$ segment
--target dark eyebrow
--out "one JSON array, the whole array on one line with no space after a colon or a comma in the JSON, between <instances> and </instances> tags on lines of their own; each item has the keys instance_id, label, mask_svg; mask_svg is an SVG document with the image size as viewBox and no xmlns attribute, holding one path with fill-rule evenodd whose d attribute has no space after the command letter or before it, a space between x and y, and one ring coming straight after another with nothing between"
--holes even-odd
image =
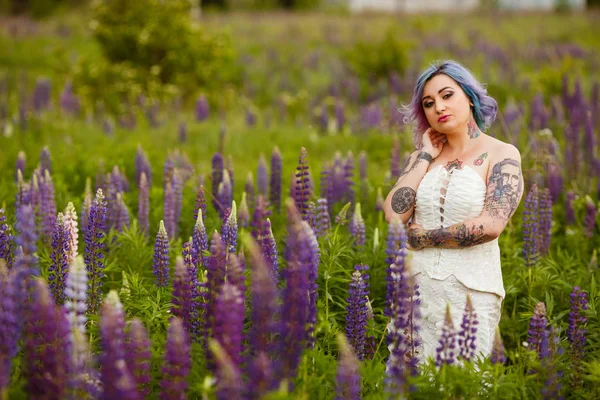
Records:
<instances>
[{"instance_id":1,"label":"dark eyebrow","mask_svg":"<svg viewBox=\"0 0 600 400\"><path fill-rule=\"evenodd\" d=\"M445 87L441 89L438 92L438 94L447 89L454 89L450 87ZM422 101L427 98L430 98L430 96L424 96L422 99Z\"/></svg>"}]
</instances>

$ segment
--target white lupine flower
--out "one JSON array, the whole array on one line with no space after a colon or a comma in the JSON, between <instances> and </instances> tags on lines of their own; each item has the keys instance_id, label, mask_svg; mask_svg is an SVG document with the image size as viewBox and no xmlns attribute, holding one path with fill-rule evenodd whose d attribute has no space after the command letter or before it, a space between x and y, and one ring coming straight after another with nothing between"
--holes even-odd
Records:
<instances>
[{"instance_id":1,"label":"white lupine flower","mask_svg":"<svg viewBox=\"0 0 600 400\"><path fill-rule=\"evenodd\" d=\"M79 232L77 219L78 219L76 210L72 202L69 202L65 210L64 215L64 221L69 237L70 251L68 257L68 264L71 265L72 261L77 257L78 253L78 232Z\"/></svg>"},{"instance_id":2,"label":"white lupine flower","mask_svg":"<svg viewBox=\"0 0 600 400\"><path fill-rule=\"evenodd\" d=\"M89 350L87 344L85 324L87 320L86 318L87 304L87 272L83 258L80 254L72 262L67 277L65 291L65 301L64 306L67 311L67 318L70 325L72 350L72 356L73 366L75 371L83 369L89 361L90 357Z\"/></svg>"}]
</instances>

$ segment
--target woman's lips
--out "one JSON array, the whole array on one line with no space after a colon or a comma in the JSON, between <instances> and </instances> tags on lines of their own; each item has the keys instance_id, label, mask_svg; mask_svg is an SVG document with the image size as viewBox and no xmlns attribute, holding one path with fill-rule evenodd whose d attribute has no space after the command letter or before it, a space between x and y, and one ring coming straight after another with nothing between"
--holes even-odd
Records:
<instances>
[{"instance_id":1,"label":"woman's lips","mask_svg":"<svg viewBox=\"0 0 600 400\"><path fill-rule=\"evenodd\" d=\"M450 115L446 115L441 117L438 119L438 122L443 122L447 121L450 117Z\"/></svg>"}]
</instances>

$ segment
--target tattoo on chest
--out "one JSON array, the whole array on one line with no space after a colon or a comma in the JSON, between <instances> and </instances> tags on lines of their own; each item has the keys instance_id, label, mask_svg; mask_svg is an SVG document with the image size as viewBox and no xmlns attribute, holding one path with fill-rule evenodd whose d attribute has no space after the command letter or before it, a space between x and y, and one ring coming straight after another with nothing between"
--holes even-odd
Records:
<instances>
[{"instance_id":1,"label":"tattoo on chest","mask_svg":"<svg viewBox=\"0 0 600 400\"><path fill-rule=\"evenodd\" d=\"M520 163L513 159L508 158L493 165L488 181L488 188L486 202L486 209L493 218L507 220L512 216L516 209L521 195L523 191L523 182Z\"/></svg>"},{"instance_id":2,"label":"tattoo on chest","mask_svg":"<svg viewBox=\"0 0 600 400\"><path fill-rule=\"evenodd\" d=\"M482 153L478 158L473 161L473 165L478 166L482 165L484 160L488 157L488 153L486 152L484 153Z\"/></svg>"},{"instance_id":3,"label":"tattoo on chest","mask_svg":"<svg viewBox=\"0 0 600 400\"><path fill-rule=\"evenodd\" d=\"M392 210L398 214L402 214L408 211L412 207L414 206L416 199L416 191L409 187L402 187L397 189L393 195L391 201Z\"/></svg>"},{"instance_id":4,"label":"tattoo on chest","mask_svg":"<svg viewBox=\"0 0 600 400\"><path fill-rule=\"evenodd\" d=\"M457 159L450 161L445 165L446 170L449 171L456 168L457 169L462 169L463 161L461 161Z\"/></svg>"},{"instance_id":5,"label":"tattoo on chest","mask_svg":"<svg viewBox=\"0 0 600 400\"><path fill-rule=\"evenodd\" d=\"M468 134L471 139L473 139L477 138L480 134L480 132L476 123L474 120L475 119L470 119L469 123L468 124Z\"/></svg>"}]
</instances>

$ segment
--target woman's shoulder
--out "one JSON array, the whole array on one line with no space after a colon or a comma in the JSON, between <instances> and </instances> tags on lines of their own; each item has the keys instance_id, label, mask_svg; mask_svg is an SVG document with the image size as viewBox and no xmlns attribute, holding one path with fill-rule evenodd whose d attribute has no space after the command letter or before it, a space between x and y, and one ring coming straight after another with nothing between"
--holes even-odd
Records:
<instances>
[{"instance_id":1,"label":"woman's shoulder","mask_svg":"<svg viewBox=\"0 0 600 400\"><path fill-rule=\"evenodd\" d=\"M510 158L520 162L521 158L520 153L517 147L512 144L504 142L500 140L490 136L488 136L488 145L490 152L494 159L498 160L502 160L506 158Z\"/></svg>"}]
</instances>

